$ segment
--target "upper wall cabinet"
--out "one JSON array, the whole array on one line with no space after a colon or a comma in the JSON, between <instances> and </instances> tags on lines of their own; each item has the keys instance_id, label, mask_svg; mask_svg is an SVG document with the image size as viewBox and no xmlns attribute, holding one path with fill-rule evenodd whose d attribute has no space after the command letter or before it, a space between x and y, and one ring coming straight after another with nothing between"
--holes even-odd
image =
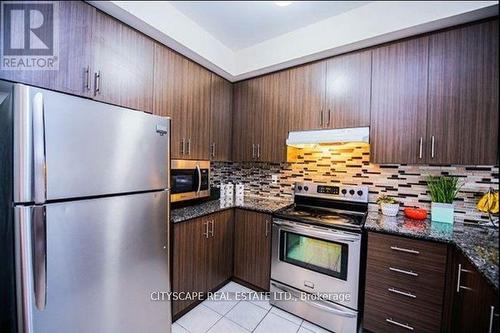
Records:
<instances>
[{"instance_id":1,"label":"upper wall cabinet","mask_svg":"<svg viewBox=\"0 0 500 333\"><path fill-rule=\"evenodd\" d=\"M290 74L290 119L289 130L295 130L324 129L369 126L370 112L371 66L371 51L364 51L335 57L325 61L317 62L289 70Z\"/></svg>"},{"instance_id":2,"label":"upper wall cabinet","mask_svg":"<svg viewBox=\"0 0 500 333\"><path fill-rule=\"evenodd\" d=\"M426 135L426 125L428 54L428 36L392 44L373 50L372 100L371 105L371 160L376 163L401 163L416 164L425 162L425 150L424 143Z\"/></svg>"},{"instance_id":3,"label":"upper wall cabinet","mask_svg":"<svg viewBox=\"0 0 500 333\"><path fill-rule=\"evenodd\" d=\"M93 56L94 99L143 111L153 112L153 78L154 44L151 39L102 12L96 11L94 18L93 45L94 49Z\"/></svg>"},{"instance_id":4,"label":"upper wall cabinet","mask_svg":"<svg viewBox=\"0 0 500 333\"><path fill-rule=\"evenodd\" d=\"M58 70L0 70L0 78L64 92L84 96L91 96L92 92L91 61L91 54L92 22L96 9L82 1L62 1L58 3L59 33L59 43L58 66Z\"/></svg>"},{"instance_id":5,"label":"upper wall cabinet","mask_svg":"<svg viewBox=\"0 0 500 333\"><path fill-rule=\"evenodd\" d=\"M312 129L319 129L324 127L325 95L326 69L326 61L322 61L294 68L289 70L290 90L289 130L294 131Z\"/></svg>"},{"instance_id":6,"label":"upper wall cabinet","mask_svg":"<svg viewBox=\"0 0 500 333\"><path fill-rule=\"evenodd\" d=\"M370 122L370 100L371 78L371 51L365 51L363 52L353 53L332 58L327 61L326 94L326 103L324 119L324 124L326 128L344 128L365 126L369 126Z\"/></svg>"},{"instance_id":7,"label":"upper wall cabinet","mask_svg":"<svg viewBox=\"0 0 500 333\"><path fill-rule=\"evenodd\" d=\"M233 93L232 84L226 80L212 73L211 90L211 107L210 114L211 121L210 144L210 159L216 161L231 161L232 125L232 99Z\"/></svg>"},{"instance_id":8,"label":"upper wall cabinet","mask_svg":"<svg viewBox=\"0 0 500 333\"><path fill-rule=\"evenodd\" d=\"M172 117L171 157L175 159L209 159L210 110L210 96L211 74L200 66L181 56L162 45L156 44L155 48L154 83L154 113Z\"/></svg>"},{"instance_id":9,"label":"upper wall cabinet","mask_svg":"<svg viewBox=\"0 0 500 333\"><path fill-rule=\"evenodd\" d=\"M430 36L429 71L429 118L427 139L429 146L428 162L434 164L498 164L498 127L499 117L498 92L499 88L498 49L498 20L491 21L442 32Z\"/></svg>"},{"instance_id":10,"label":"upper wall cabinet","mask_svg":"<svg viewBox=\"0 0 500 333\"><path fill-rule=\"evenodd\" d=\"M234 90L234 98L233 159L237 161L252 161L281 162L286 160L285 147L285 142L288 131L289 79L289 71L280 72L237 83Z\"/></svg>"}]
</instances>

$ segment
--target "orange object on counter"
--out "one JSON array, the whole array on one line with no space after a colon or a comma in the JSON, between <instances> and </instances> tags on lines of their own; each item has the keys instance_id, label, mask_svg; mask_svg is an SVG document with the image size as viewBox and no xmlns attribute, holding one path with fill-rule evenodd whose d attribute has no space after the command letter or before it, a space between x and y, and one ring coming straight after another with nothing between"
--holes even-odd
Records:
<instances>
[{"instance_id":1,"label":"orange object on counter","mask_svg":"<svg viewBox=\"0 0 500 333\"><path fill-rule=\"evenodd\" d=\"M406 217L417 220L423 220L427 218L427 212L425 209L419 208L414 208L408 207L404 209L404 213Z\"/></svg>"}]
</instances>

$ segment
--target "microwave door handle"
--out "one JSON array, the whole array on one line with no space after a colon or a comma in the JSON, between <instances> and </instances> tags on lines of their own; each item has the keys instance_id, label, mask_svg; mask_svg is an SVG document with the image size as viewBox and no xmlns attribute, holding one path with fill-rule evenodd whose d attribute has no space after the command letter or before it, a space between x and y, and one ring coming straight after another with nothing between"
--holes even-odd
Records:
<instances>
[{"instance_id":1,"label":"microwave door handle","mask_svg":"<svg viewBox=\"0 0 500 333\"><path fill-rule=\"evenodd\" d=\"M201 170L199 165L196 165L196 169L198 174L198 187L196 193L199 194L201 190L201 182L202 184L201 175Z\"/></svg>"}]
</instances>

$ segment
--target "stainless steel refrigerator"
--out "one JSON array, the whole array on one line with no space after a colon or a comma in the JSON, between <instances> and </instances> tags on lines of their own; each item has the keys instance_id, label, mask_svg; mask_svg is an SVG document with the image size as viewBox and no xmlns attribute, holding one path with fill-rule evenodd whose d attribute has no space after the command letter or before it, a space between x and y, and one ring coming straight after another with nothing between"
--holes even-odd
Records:
<instances>
[{"instance_id":1,"label":"stainless steel refrigerator","mask_svg":"<svg viewBox=\"0 0 500 333\"><path fill-rule=\"evenodd\" d=\"M40 332L170 332L171 318L169 301L152 301L151 292L170 292L169 251L169 166L170 119L162 117L24 85L0 81L0 173L2 185L0 196L0 231L2 319L1 331Z\"/></svg>"}]
</instances>

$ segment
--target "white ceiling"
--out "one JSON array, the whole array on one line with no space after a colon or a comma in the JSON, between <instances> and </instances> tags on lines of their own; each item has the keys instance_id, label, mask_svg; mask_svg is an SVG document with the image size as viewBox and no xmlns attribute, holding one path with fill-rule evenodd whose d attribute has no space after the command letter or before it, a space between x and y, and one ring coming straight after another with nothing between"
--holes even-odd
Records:
<instances>
[{"instance_id":1,"label":"white ceiling","mask_svg":"<svg viewBox=\"0 0 500 333\"><path fill-rule=\"evenodd\" d=\"M281 69L394 40L498 15L498 1L371 1L350 3L333 1L295 2L286 7L280 7L271 2L258 2L202 1L181 3L172 1L88 1L93 5L169 47L233 82L275 71Z\"/></svg>"},{"instance_id":2,"label":"white ceiling","mask_svg":"<svg viewBox=\"0 0 500 333\"><path fill-rule=\"evenodd\" d=\"M173 6L232 50L237 51L269 39L311 24L330 17L335 16L368 3L368 1L295 1L287 6L278 6L275 1L169 1Z\"/></svg>"}]
</instances>

